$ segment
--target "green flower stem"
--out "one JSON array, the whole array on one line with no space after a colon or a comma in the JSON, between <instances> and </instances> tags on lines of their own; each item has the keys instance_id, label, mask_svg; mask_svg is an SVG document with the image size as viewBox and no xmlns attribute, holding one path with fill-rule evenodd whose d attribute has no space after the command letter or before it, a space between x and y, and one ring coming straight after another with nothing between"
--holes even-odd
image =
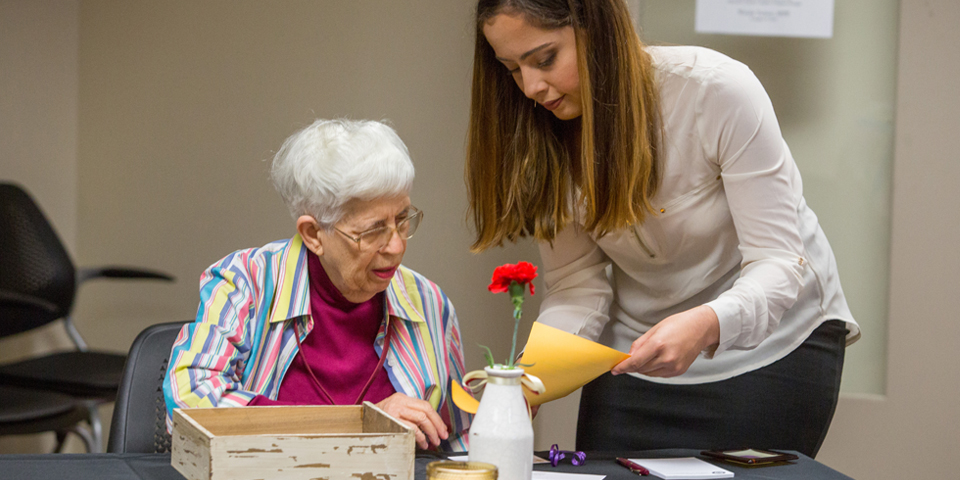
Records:
<instances>
[{"instance_id":1,"label":"green flower stem","mask_svg":"<svg viewBox=\"0 0 960 480\"><path fill-rule=\"evenodd\" d=\"M515 368L515 357L518 329L522 313L522 306L525 289L524 285L520 284L513 280L509 288L509 292L511 296L511 300L515 307L514 312L515 324L513 334L512 345L510 355L507 361L507 367L511 369Z\"/></svg>"}]
</instances>

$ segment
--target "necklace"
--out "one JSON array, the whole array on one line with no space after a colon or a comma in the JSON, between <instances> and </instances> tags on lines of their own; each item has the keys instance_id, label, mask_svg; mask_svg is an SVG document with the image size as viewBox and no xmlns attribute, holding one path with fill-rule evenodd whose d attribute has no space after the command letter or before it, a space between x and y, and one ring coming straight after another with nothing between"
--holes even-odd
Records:
<instances>
[{"instance_id":1,"label":"necklace","mask_svg":"<svg viewBox=\"0 0 960 480\"><path fill-rule=\"evenodd\" d=\"M377 365L358 396L352 405L359 405L378 374L383 367L389 348L392 336L392 330L390 327L390 318L387 314L385 322L385 335L383 348ZM294 331L300 354L299 356L309 375L320 392L327 400L330 405L337 405L330 394L324 388L303 355L303 349L296 320L294 320Z\"/></svg>"}]
</instances>

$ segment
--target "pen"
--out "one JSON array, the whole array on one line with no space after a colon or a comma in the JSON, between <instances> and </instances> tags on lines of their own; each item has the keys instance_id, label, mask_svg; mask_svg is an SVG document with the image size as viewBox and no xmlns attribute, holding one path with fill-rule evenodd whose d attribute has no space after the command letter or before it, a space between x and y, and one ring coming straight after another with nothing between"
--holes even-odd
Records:
<instances>
[{"instance_id":1,"label":"pen","mask_svg":"<svg viewBox=\"0 0 960 480\"><path fill-rule=\"evenodd\" d=\"M648 475L650 474L649 470L642 466L625 458L617 457L616 460L617 463L626 468L639 475Z\"/></svg>"}]
</instances>

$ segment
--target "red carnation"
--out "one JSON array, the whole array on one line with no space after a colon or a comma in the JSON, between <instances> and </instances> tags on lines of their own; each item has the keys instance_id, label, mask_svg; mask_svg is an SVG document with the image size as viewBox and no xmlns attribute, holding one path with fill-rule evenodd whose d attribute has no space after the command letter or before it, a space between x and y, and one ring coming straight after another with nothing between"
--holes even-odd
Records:
<instances>
[{"instance_id":1,"label":"red carnation","mask_svg":"<svg viewBox=\"0 0 960 480\"><path fill-rule=\"evenodd\" d=\"M520 320L522 315L522 305L524 300L525 286L529 286L531 295L534 295L534 286L532 282L537 275L537 267L527 262L522 261L516 264L507 264L497 267L494 272L491 283L488 287L489 291L493 293L509 292L514 308L513 316L515 321L511 353L506 362L507 367L512 369L515 365L515 358L517 334ZM487 360L490 366L494 367L492 356L487 348Z\"/></svg>"},{"instance_id":2,"label":"red carnation","mask_svg":"<svg viewBox=\"0 0 960 480\"><path fill-rule=\"evenodd\" d=\"M537 267L524 260L516 264L507 264L497 267L493 274L491 283L488 287L488 290L493 293L500 293L507 292L512 282L516 282L520 285L529 285L531 295L534 295L534 285L532 282L537 275L536 271Z\"/></svg>"}]
</instances>

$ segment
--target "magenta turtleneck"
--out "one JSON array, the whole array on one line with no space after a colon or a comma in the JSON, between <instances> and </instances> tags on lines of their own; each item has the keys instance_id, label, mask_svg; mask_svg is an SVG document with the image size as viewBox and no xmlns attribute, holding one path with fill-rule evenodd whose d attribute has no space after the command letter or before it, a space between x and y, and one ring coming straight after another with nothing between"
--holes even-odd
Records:
<instances>
[{"instance_id":1,"label":"magenta turtleneck","mask_svg":"<svg viewBox=\"0 0 960 480\"><path fill-rule=\"evenodd\" d=\"M339 406L353 404L380 360L373 347L385 313L385 294L381 292L365 302L353 303L346 299L329 278L316 255L308 252L308 270L310 289L310 304L314 327L302 342L302 348L295 356L282 381L276 402L262 395L255 396L248 405L326 405L330 403L316 386L305 366L306 361L322 386ZM363 399L376 404L396 392L383 366Z\"/></svg>"}]
</instances>

